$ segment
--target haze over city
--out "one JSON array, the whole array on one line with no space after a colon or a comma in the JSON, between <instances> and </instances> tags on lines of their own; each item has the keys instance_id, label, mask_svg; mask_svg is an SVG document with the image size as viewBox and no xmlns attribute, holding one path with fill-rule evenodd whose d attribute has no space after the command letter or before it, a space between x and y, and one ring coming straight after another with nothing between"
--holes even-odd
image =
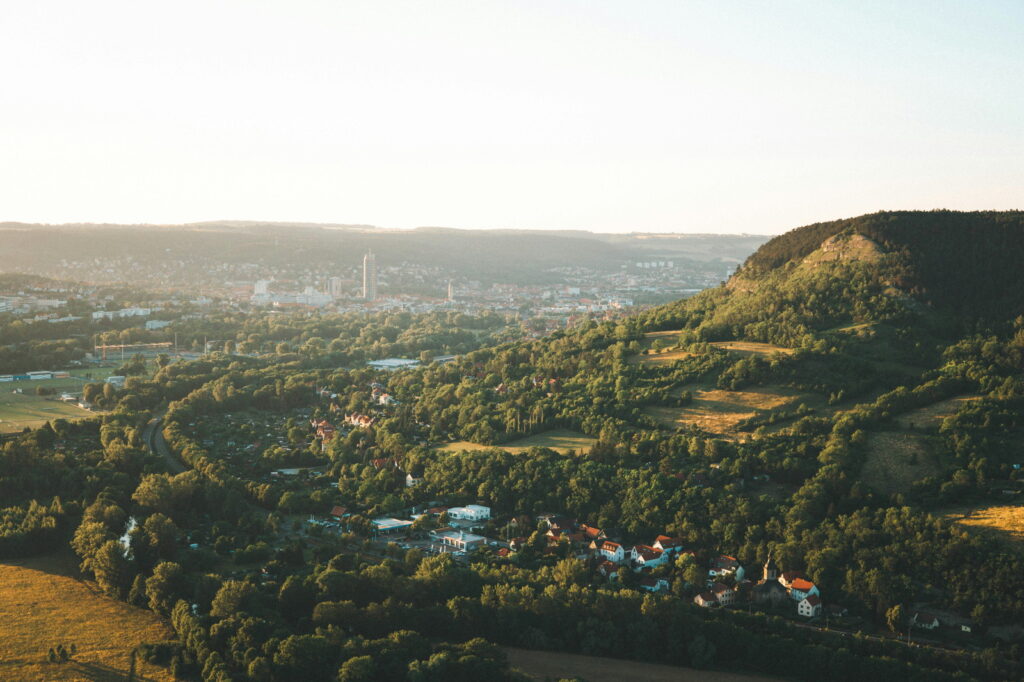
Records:
<instances>
[{"instance_id":1,"label":"haze over city","mask_svg":"<svg viewBox=\"0 0 1024 682\"><path fill-rule=\"evenodd\" d=\"M385 227L572 228L604 232L651 231L771 234L802 224L879 210L907 208L1004 209L1017 206L1024 163L1024 95L1022 88L1024 6L1017 2L928 2L597 2L393 2L178 2L159 11L136 2L12 3L0 25L0 55L5 67L0 174L1 219L34 222L178 223L222 218L371 224Z\"/></svg>"}]
</instances>

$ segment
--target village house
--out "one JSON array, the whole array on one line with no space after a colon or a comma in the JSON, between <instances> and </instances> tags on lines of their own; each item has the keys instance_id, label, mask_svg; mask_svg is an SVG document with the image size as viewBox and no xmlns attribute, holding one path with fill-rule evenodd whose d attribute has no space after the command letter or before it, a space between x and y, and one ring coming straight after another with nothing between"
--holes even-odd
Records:
<instances>
[{"instance_id":1,"label":"village house","mask_svg":"<svg viewBox=\"0 0 1024 682\"><path fill-rule=\"evenodd\" d=\"M778 578L778 569L770 554L763 568L763 578L752 589L752 595L756 604L769 604L776 606L786 602L788 598L787 591Z\"/></svg>"},{"instance_id":2,"label":"village house","mask_svg":"<svg viewBox=\"0 0 1024 682\"><path fill-rule=\"evenodd\" d=\"M635 545L630 552L630 558L637 570L645 568L652 568L666 563L667 558L664 552L651 546L643 545Z\"/></svg>"},{"instance_id":3,"label":"village house","mask_svg":"<svg viewBox=\"0 0 1024 682\"><path fill-rule=\"evenodd\" d=\"M807 579L807 576L801 571L788 571L780 574L778 578L780 584L788 590L796 579Z\"/></svg>"},{"instance_id":4,"label":"village house","mask_svg":"<svg viewBox=\"0 0 1024 682\"><path fill-rule=\"evenodd\" d=\"M579 527L579 531L586 537L588 541L602 540L606 538L604 531L598 528L590 526L586 524L581 524Z\"/></svg>"},{"instance_id":5,"label":"village house","mask_svg":"<svg viewBox=\"0 0 1024 682\"><path fill-rule=\"evenodd\" d=\"M801 578L796 578L789 586L790 595L793 600L799 602L809 596L816 595L820 597L820 593L816 585L808 580Z\"/></svg>"},{"instance_id":6,"label":"village house","mask_svg":"<svg viewBox=\"0 0 1024 682\"><path fill-rule=\"evenodd\" d=\"M818 594L812 594L799 601L797 609L799 615L804 617L811 618L820 616L822 611L822 604Z\"/></svg>"},{"instance_id":7,"label":"village house","mask_svg":"<svg viewBox=\"0 0 1024 682\"><path fill-rule=\"evenodd\" d=\"M709 608L719 606L716 596L713 592L707 591L709 592L702 592L696 595L693 600L696 605L705 608Z\"/></svg>"},{"instance_id":8,"label":"village house","mask_svg":"<svg viewBox=\"0 0 1024 682\"><path fill-rule=\"evenodd\" d=\"M605 560L598 566L598 572L604 577L609 580L614 580L618 579L618 572L619 568L617 564L607 560Z\"/></svg>"},{"instance_id":9,"label":"village house","mask_svg":"<svg viewBox=\"0 0 1024 682\"><path fill-rule=\"evenodd\" d=\"M668 590L669 586L668 581L663 578L657 578L649 576L644 576L639 581L639 587L644 590L650 592L655 593Z\"/></svg>"},{"instance_id":10,"label":"village house","mask_svg":"<svg viewBox=\"0 0 1024 682\"><path fill-rule=\"evenodd\" d=\"M666 554L667 558L671 559L683 553L684 542L678 538L673 538L663 535L658 535L652 545L656 549L660 550Z\"/></svg>"},{"instance_id":11,"label":"village house","mask_svg":"<svg viewBox=\"0 0 1024 682\"><path fill-rule=\"evenodd\" d=\"M941 624L937 616L929 612L923 611L915 611L912 615L910 621L911 625L917 628L931 631L937 629Z\"/></svg>"},{"instance_id":12,"label":"village house","mask_svg":"<svg viewBox=\"0 0 1024 682\"><path fill-rule=\"evenodd\" d=\"M405 480L405 486L408 488L414 487L421 484L425 480L421 477L417 477L410 473L407 473Z\"/></svg>"},{"instance_id":13,"label":"village house","mask_svg":"<svg viewBox=\"0 0 1024 682\"><path fill-rule=\"evenodd\" d=\"M731 587L719 582L717 582L712 585L711 590L719 604L722 606L728 606L734 603L736 596L736 591Z\"/></svg>"},{"instance_id":14,"label":"village house","mask_svg":"<svg viewBox=\"0 0 1024 682\"><path fill-rule=\"evenodd\" d=\"M596 549L599 554L608 560L617 563L621 563L625 557L625 552L623 547L618 543L606 540L590 544L592 548Z\"/></svg>"},{"instance_id":15,"label":"village house","mask_svg":"<svg viewBox=\"0 0 1024 682\"><path fill-rule=\"evenodd\" d=\"M744 570L736 558L726 555L720 555L711 561L708 573L709 576L714 578L723 577L729 575L735 575L738 580L744 578Z\"/></svg>"}]
</instances>

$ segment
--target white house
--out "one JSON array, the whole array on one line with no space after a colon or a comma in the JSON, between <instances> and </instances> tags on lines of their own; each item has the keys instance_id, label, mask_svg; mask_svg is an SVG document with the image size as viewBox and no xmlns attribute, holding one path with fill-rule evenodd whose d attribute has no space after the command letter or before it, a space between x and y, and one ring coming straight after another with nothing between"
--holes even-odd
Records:
<instances>
[{"instance_id":1,"label":"white house","mask_svg":"<svg viewBox=\"0 0 1024 682\"><path fill-rule=\"evenodd\" d=\"M731 605L735 601L736 593L735 589L722 583L717 582L712 586L711 590L720 605L725 606Z\"/></svg>"},{"instance_id":2,"label":"white house","mask_svg":"<svg viewBox=\"0 0 1024 682\"><path fill-rule=\"evenodd\" d=\"M414 476L410 473L407 473L405 481L406 488L415 487L423 482L423 478Z\"/></svg>"},{"instance_id":3,"label":"white house","mask_svg":"<svg viewBox=\"0 0 1024 682\"><path fill-rule=\"evenodd\" d=\"M667 580L663 578L657 578L646 576L639 580L639 587L644 590L652 593L665 591L669 589L669 584Z\"/></svg>"},{"instance_id":4,"label":"white house","mask_svg":"<svg viewBox=\"0 0 1024 682\"><path fill-rule=\"evenodd\" d=\"M697 605L704 608L708 608L718 606L719 604L713 592L702 592L695 596L693 601Z\"/></svg>"},{"instance_id":5,"label":"white house","mask_svg":"<svg viewBox=\"0 0 1024 682\"><path fill-rule=\"evenodd\" d=\"M625 552L621 544L605 540L597 544L597 548L600 554L606 559L613 562L618 563L622 562L625 557Z\"/></svg>"},{"instance_id":6,"label":"white house","mask_svg":"<svg viewBox=\"0 0 1024 682\"><path fill-rule=\"evenodd\" d=\"M728 575L735 575L738 580L744 579L745 571L736 558L726 555L720 555L711 561L708 573L710 577L720 577Z\"/></svg>"},{"instance_id":7,"label":"white house","mask_svg":"<svg viewBox=\"0 0 1024 682\"><path fill-rule=\"evenodd\" d=\"M635 545L630 552L630 557L638 569L647 567L650 568L666 563L667 559L666 553L653 547L645 545Z\"/></svg>"},{"instance_id":8,"label":"white house","mask_svg":"<svg viewBox=\"0 0 1024 682\"><path fill-rule=\"evenodd\" d=\"M809 618L820 616L822 611L822 604L818 594L813 594L806 597L798 603L798 615Z\"/></svg>"},{"instance_id":9,"label":"white house","mask_svg":"<svg viewBox=\"0 0 1024 682\"><path fill-rule=\"evenodd\" d=\"M489 507L472 504L464 507L453 507L448 509L448 515L450 519L458 520L477 521L487 520L491 518L491 511Z\"/></svg>"}]
</instances>

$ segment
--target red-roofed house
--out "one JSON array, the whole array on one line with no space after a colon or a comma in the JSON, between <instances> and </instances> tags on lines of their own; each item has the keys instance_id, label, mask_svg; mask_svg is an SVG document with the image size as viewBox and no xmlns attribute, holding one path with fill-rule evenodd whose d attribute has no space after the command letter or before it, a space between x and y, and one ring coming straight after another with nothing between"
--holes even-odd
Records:
<instances>
[{"instance_id":1,"label":"red-roofed house","mask_svg":"<svg viewBox=\"0 0 1024 682\"><path fill-rule=\"evenodd\" d=\"M618 543L605 540L597 544L598 552L606 559L618 563L622 562L626 556L623 547Z\"/></svg>"},{"instance_id":2,"label":"red-roofed house","mask_svg":"<svg viewBox=\"0 0 1024 682\"><path fill-rule=\"evenodd\" d=\"M649 568L664 564L667 560L665 553L660 550L650 546L644 545L635 545L630 552L630 557L634 564L639 568Z\"/></svg>"},{"instance_id":3,"label":"red-roofed house","mask_svg":"<svg viewBox=\"0 0 1024 682\"><path fill-rule=\"evenodd\" d=\"M601 529L589 526L585 524L581 524L579 527L579 531L583 533L589 540L601 540L605 538L605 534Z\"/></svg>"},{"instance_id":4,"label":"red-roofed house","mask_svg":"<svg viewBox=\"0 0 1024 682\"><path fill-rule=\"evenodd\" d=\"M802 578L796 578L790 585L790 595L793 600L799 602L811 595L818 595L820 598L820 593L817 587L811 582Z\"/></svg>"},{"instance_id":5,"label":"red-roofed house","mask_svg":"<svg viewBox=\"0 0 1024 682\"><path fill-rule=\"evenodd\" d=\"M330 512L330 516L340 519L348 515L346 507L339 506L335 505L337 506L333 506Z\"/></svg>"},{"instance_id":6,"label":"red-roofed house","mask_svg":"<svg viewBox=\"0 0 1024 682\"><path fill-rule=\"evenodd\" d=\"M788 589L794 580L802 578L806 580L807 576L801 571L788 571L782 573L778 578L779 582Z\"/></svg>"}]
</instances>

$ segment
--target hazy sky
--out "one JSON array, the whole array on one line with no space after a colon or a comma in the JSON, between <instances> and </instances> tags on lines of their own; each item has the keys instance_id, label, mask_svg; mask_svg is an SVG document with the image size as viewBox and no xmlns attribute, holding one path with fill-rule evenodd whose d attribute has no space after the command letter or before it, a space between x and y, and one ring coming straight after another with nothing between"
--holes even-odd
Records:
<instances>
[{"instance_id":1,"label":"hazy sky","mask_svg":"<svg viewBox=\"0 0 1024 682\"><path fill-rule=\"evenodd\" d=\"M385 0L140 2L27 0L5 3L0 19L0 219L39 222L182 222L217 219L267 219L411 226L580 228L604 231L779 232L801 224L892 208L1024 209L1024 1L811 0L618 2Z\"/></svg>"}]
</instances>

